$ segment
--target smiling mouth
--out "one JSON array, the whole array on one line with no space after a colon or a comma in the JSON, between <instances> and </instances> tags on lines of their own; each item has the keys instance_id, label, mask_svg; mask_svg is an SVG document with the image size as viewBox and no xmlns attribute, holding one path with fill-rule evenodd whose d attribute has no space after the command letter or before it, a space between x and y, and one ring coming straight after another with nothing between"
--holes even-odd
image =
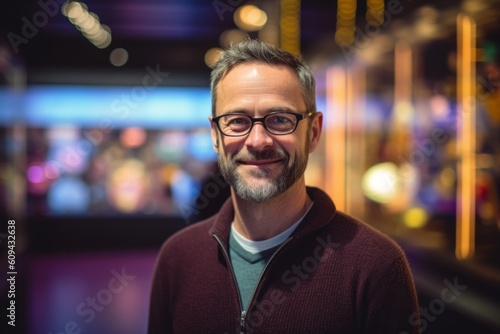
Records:
<instances>
[{"instance_id":1,"label":"smiling mouth","mask_svg":"<svg viewBox=\"0 0 500 334\"><path fill-rule=\"evenodd\" d=\"M262 160L244 161L239 161L237 162L243 165L258 166L263 166L278 163L282 162L284 160L279 159L277 160Z\"/></svg>"}]
</instances>

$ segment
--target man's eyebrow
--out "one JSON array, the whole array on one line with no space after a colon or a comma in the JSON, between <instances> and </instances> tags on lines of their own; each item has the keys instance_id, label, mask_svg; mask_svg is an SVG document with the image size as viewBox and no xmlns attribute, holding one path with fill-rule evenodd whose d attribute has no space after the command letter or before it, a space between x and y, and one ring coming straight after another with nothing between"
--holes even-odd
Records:
<instances>
[{"instance_id":1,"label":"man's eyebrow","mask_svg":"<svg viewBox=\"0 0 500 334\"><path fill-rule=\"evenodd\" d=\"M278 107L273 107L266 109L266 114L270 113L289 112L293 113L297 113L297 111L289 107L284 106L280 106ZM222 113L221 115L239 114L244 115L249 115L253 112L247 111L249 110L236 108L234 109L230 109Z\"/></svg>"},{"instance_id":2,"label":"man's eyebrow","mask_svg":"<svg viewBox=\"0 0 500 334\"><path fill-rule=\"evenodd\" d=\"M269 109L272 113L281 112L294 112L292 113L298 112L293 109L288 107L282 106L284 107L274 107Z\"/></svg>"},{"instance_id":3,"label":"man's eyebrow","mask_svg":"<svg viewBox=\"0 0 500 334\"><path fill-rule=\"evenodd\" d=\"M238 114L242 114L247 115L249 114L249 112L243 109L231 109L221 114L222 115Z\"/></svg>"}]
</instances>

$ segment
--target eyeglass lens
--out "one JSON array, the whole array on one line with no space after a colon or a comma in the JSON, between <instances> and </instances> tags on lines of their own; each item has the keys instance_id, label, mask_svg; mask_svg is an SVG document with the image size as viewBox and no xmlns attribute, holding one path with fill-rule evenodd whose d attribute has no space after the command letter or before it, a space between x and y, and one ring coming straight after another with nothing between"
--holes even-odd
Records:
<instances>
[{"instance_id":1,"label":"eyeglass lens","mask_svg":"<svg viewBox=\"0 0 500 334\"><path fill-rule=\"evenodd\" d=\"M275 114L270 114L264 117L264 127L270 132L276 134L285 134L291 132L295 129L298 120L294 114L284 113L277 113ZM229 114L221 117L219 123L220 128L223 133L229 135L242 135L248 133L252 125L252 120L250 116L237 114Z\"/></svg>"}]
</instances>

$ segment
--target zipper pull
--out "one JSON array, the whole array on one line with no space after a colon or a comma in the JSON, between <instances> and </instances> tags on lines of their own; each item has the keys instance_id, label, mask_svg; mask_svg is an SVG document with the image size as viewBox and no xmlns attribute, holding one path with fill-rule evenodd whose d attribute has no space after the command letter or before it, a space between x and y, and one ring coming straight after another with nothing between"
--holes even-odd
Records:
<instances>
[{"instance_id":1,"label":"zipper pull","mask_svg":"<svg viewBox=\"0 0 500 334\"><path fill-rule=\"evenodd\" d=\"M244 334L246 331L245 324L245 320L246 312L244 309L241 314L240 323L240 331L239 329L240 334Z\"/></svg>"}]
</instances>

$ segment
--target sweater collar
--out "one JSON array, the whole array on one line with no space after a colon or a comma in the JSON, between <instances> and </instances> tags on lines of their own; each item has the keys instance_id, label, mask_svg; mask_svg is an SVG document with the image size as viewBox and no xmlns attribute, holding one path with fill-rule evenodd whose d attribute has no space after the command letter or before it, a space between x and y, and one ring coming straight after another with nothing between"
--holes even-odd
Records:
<instances>
[{"instance_id":1,"label":"sweater collar","mask_svg":"<svg viewBox=\"0 0 500 334\"><path fill-rule=\"evenodd\" d=\"M300 238L325 226L332 220L336 212L335 205L328 195L323 191L314 187L305 187L309 196L314 202L314 204L295 231L292 233L292 237L296 238ZM230 197L223 205L216 216L213 224L209 231L209 235L217 235L227 246L228 244L231 223L234 218L234 206Z\"/></svg>"}]
</instances>

